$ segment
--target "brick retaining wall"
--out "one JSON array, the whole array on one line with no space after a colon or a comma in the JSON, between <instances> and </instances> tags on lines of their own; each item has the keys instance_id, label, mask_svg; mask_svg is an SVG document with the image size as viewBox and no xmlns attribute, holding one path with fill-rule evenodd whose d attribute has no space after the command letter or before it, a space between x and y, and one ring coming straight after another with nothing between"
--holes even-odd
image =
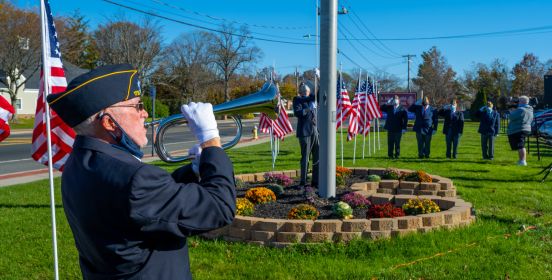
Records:
<instances>
[{"instance_id":1,"label":"brick retaining wall","mask_svg":"<svg viewBox=\"0 0 552 280\"><path fill-rule=\"evenodd\" d=\"M434 183L422 183L393 180L383 180L379 182L365 182L352 184L352 189L367 196L373 204L391 202L398 208L411 199L415 198L430 199L438 204L442 211L435 213L393 218L334 220L297 220L275 219L241 216L237 216L231 225L203 234L207 238L216 238L221 237L228 241L236 241L268 246L281 247L296 243L345 242L358 238L375 239L395 237L419 232L423 233L440 228L450 229L471 224L476 219L471 213L472 204L456 197L456 189L450 179L435 175L431 175ZM379 168L352 168L354 175L381 175L385 169ZM262 182L264 173L236 175L236 179L246 182ZM297 177L298 170L271 172L278 174L284 174L290 177ZM413 171L400 169L401 173Z\"/></svg>"}]
</instances>

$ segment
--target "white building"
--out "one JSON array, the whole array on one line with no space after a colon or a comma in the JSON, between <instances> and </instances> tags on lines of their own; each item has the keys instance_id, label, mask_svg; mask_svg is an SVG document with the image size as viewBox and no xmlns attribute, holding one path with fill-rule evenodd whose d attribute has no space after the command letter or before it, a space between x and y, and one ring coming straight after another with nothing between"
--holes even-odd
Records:
<instances>
[{"instance_id":1,"label":"white building","mask_svg":"<svg viewBox=\"0 0 552 280\"><path fill-rule=\"evenodd\" d=\"M25 84L19 90L15 104L12 106L15 108L17 116L22 118L29 117L34 117L38 95L40 78L40 69L28 77L23 73L23 79ZM68 62L64 62L64 67L65 73L68 83L74 78L87 72L88 70L80 68ZM4 84L0 82L0 95L6 99L7 101L11 103L11 99ZM4 74L0 69L0 79L5 79Z\"/></svg>"}]
</instances>

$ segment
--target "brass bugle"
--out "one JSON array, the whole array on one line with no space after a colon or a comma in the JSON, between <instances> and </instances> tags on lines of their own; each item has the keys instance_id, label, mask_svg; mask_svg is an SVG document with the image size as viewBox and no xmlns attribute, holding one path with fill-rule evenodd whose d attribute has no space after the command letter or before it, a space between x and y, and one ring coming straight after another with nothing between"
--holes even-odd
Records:
<instances>
[{"instance_id":1,"label":"brass bugle","mask_svg":"<svg viewBox=\"0 0 552 280\"><path fill-rule=\"evenodd\" d=\"M213 112L217 115L230 115L237 127L236 136L229 142L222 145L222 149L228 149L236 145L241 138L243 129L241 119L241 115L249 113L266 113L270 118L275 119L278 114L278 106L280 102L280 98L278 86L271 82L266 82L259 91L230 101L213 106ZM172 156L167 150L164 144L164 136L167 130L173 126L185 124L186 120L182 114L175 114L166 118L150 122L145 122L144 127L157 126L156 132L153 143L156 152L159 158L165 162L170 163L176 163L191 159L190 155L182 156Z\"/></svg>"}]
</instances>

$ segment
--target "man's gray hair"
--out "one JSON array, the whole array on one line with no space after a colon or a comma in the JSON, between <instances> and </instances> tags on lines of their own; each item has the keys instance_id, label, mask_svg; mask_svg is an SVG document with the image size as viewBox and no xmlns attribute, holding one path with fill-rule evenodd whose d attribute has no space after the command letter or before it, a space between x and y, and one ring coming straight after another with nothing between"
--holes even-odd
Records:
<instances>
[{"instance_id":1,"label":"man's gray hair","mask_svg":"<svg viewBox=\"0 0 552 280\"><path fill-rule=\"evenodd\" d=\"M527 96L523 95L524 96L520 96L519 99L519 103L522 104L528 104L529 102L529 98Z\"/></svg>"},{"instance_id":2,"label":"man's gray hair","mask_svg":"<svg viewBox=\"0 0 552 280\"><path fill-rule=\"evenodd\" d=\"M89 136L93 136L95 131L95 122L98 118L98 116L99 112L89 117L74 127L73 128L76 134L80 135Z\"/></svg>"},{"instance_id":3,"label":"man's gray hair","mask_svg":"<svg viewBox=\"0 0 552 280\"><path fill-rule=\"evenodd\" d=\"M307 85L303 83L303 84L300 85L299 89L299 93L302 94L306 93L308 90L310 93L310 87Z\"/></svg>"}]
</instances>

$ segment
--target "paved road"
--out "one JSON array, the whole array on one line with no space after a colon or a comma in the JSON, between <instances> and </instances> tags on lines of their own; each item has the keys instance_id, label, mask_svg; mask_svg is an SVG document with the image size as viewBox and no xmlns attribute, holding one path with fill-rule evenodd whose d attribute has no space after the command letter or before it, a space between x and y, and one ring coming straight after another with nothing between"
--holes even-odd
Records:
<instances>
[{"instance_id":1,"label":"paved road","mask_svg":"<svg viewBox=\"0 0 552 280\"><path fill-rule=\"evenodd\" d=\"M38 163L30 158L31 139L31 131L16 132L3 142L0 143L0 175L16 172L29 171L41 169L46 167ZM168 151L174 152L185 151L197 142L185 127L180 127L168 130L165 136L165 145ZM236 125L232 122L219 122L219 130L224 143L229 141L236 135ZM253 126L259 121L255 120L244 120L243 125L243 134L242 139L251 138ZM151 154L152 149L151 144L151 132L148 132L149 144L143 150L146 155ZM292 124L295 120L292 117Z\"/></svg>"}]
</instances>

